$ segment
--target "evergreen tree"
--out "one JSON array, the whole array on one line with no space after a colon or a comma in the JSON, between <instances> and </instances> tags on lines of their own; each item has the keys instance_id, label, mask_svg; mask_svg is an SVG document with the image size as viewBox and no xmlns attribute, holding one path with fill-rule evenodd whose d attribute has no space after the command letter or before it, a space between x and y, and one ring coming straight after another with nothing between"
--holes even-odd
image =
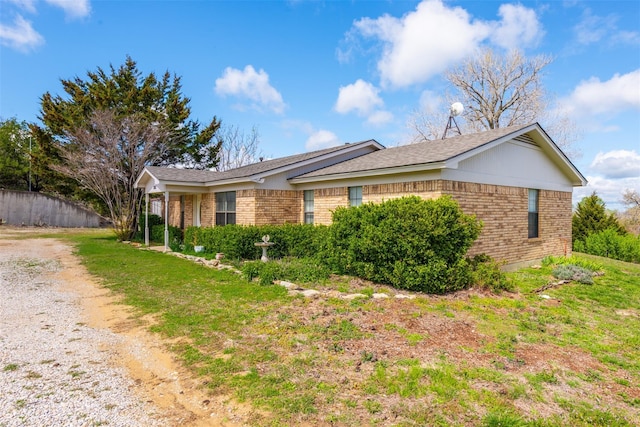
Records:
<instances>
[{"instance_id":1,"label":"evergreen tree","mask_svg":"<svg viewBox=\"0 0 640 427\"><path fill-rule=\"evenodd\" d=\"M609 229L613 229L620 234L625 234L624 228L619 223L615 216L611 213L606 212L604 201L594 192L589 196L585 197L578 203L577 208L572 217L572 240L574 243L578 240L583 241L591 234Z\"/></svg>"},{"instance_id":2,"label":"evergreen tree","mask_svg":"<svg viewBox=\"0 0 640 427\"><path fill-rule=\"evenodd\" d=\"M29 182L29 138L30 138L28 126L26 122L20 122L15 118L4 120L0 120L0 188L19 190L27 190Z\"/></svg>"},{"instance_id":3,"label":"evergreen tree","mask_svg":"<svg viewBox=\"0 0 640 427\"><path fill-rule=\"evenodd\" d=\"M221 142L214 138L221 124L215 116L207 127L190 118L189 98L182 95L180 78L167 72L160 79L153 73L143 76L132 59L127 57L125 63L118 68L111 66L108 71L99 68L94 72L88 72L85 80L78 77L61 81L66 96L44 94L41 98L41 119L44 127L33 126L32 132L42 151L37 163L47 166L52 179L57 175L58 191L64 194L72 193L85 200L99 200L102 207L107 209L114 224L125 224L118 233L123 240L135 231L142 204L142 192L132 186L144 167L150 165L179 165L190 168L206 169L216 167ZM111 208L113 199L87 179L88 174L99 175L99 165L109 164L112 172L118 177L118 189L127 201L126 206L132 206L119 213ZM110 134L114 129L121 133L116 135ZM146 139L150 134L155 137Z\"/></svg>"}]
</instances>

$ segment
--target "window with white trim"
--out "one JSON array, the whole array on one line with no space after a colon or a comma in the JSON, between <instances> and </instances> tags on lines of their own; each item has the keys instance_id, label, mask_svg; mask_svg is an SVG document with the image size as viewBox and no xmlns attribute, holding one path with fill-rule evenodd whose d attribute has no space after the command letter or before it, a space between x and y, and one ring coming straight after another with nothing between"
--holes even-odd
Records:
<instances>
[{"instance_id":1,"label":"window with white trim","mask_svg":"<svg viewBox=\"0 0 640 427\"><path fill-rule=\"evenodd\" d=\"M229 192L222 192L216 193L216 225L221 225L236 224L236 193L234 190Z\"/></svg>"},{"instance_id":2,"label":"window with white trim","mask_svg":"<svg viewBox=\"0 0 640 427\"><path fill-rule=\"evenodd\" d=\"M304 190L304 224L314 224L314 190Z\"/></svg>"},{"instance_id":3,"label":"window with white trim","mask_svg":"<svg viewBox=\"0 0 640 427\"><path fill-rule=\"evenodd\" d=\"M362 203L362 186L358 186L354 187L349 187L349 206L355 207L356 206L360 206Z\"/></svg>"},{"instance_id":4,"label":"window with white trim","mask_svg":"<svg viewBox=\"0 0 640 427\"><path fill-rule=\"evenodd\" d=\"M539 190L535 189L528 189L528 238L535 238L539 237Z\"/></svg>"}]
</instances>

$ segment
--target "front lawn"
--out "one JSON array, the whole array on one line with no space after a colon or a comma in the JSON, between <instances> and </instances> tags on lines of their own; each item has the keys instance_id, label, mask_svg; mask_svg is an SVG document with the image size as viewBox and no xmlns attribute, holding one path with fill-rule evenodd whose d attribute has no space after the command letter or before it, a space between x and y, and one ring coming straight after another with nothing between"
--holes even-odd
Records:
<instances>
[{"instance_id":1,"label":"front lawn","mask_svg":"<svg viewBox=\"0 0 640 427\"><path fill-rule=\"evenodd\" d=\"M289 295L282 286L250 283L235 273L211 269L170 255L133 248L104 236L71 237L87 269L142 314L156 314L157 321L151 329L164 337L202 385L212 393L228 395L257 409L248 421L251 425L354 425L617 426L640 425L640 265L590 257L603 265L606 272L591 285L569 283L538 292L533 291L552 281L552 267L526 268L510 274L516 285L516 292L497 295L471 290L440 296L416 295L414 299L392 297L399 291L348 277L333 277L327 282L299 285L321 291L317 298ZM364 293L364 298L344 299L345 294ZM391 298L371 298L374 293L387 293Z\"/></svg>"}]
</instances>

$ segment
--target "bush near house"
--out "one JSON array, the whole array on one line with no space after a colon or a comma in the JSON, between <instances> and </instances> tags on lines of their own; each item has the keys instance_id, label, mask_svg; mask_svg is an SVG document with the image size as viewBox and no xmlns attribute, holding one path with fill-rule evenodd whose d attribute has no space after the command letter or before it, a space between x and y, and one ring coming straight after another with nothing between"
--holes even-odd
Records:
<instances>
[{"instance_id":1,"label":"bush near house","mask_svg":"<svg viewBox=\"0 0 640 427\"><path fill-rule=\"evenodd\" d=\"M472 269L465 257L467 251L480 234L482 225L474 216L464 214L455 200L446 195L434 200L423 200L415 195L391 200L378 204L368 203L355 208L339 208L334 212L333 219L328 235L326 258L332 270L353 275L380 283L389 284L397 288L440 294L468 287L472 281Z\"/></svg>"},{"instance_id":2,"label":"bush near house","mask_svg":"<svg viewBox=\"0 0 640 427\"><path fill-rule=\"evenodd\" d=\"M186 250L192 250L196 244L203 246L205 253L224 253L227 259L235 259L254 260L259 258L262 250L254 245L262 240L262 236L270 235L270 241L275 244L268 250L269 258L282 258L286 257L307 258L317 256L327 232L328 226L316 226L305 224L285 224L283 225L246 226L240 225L229 225L222 227L211 227L207 228L189 227L185 230L185 237L184 242Z\"/></svg>"},{"instance_id":3,"label":"bush near house","mask_svg":"<svg viewBox=\"0 0 640 427\"><path fill-rule=\"evenodd\" d=\"M512 289L513 285L507 281L498 264L485 255L469 259L465 257L467 251L479 235L482 225L474 216L464 214L454 200L448 196L433 200L424 200L414 195L377 204L370 203L358 207L338 208L334 214L332 226L317 226L302 224L251 226L231 225L210 228L188 227L185 231L184 248L189 252L195 245L204 246L204 253L222 252L228 260L247 260L241 269L248 280L259 277L262 284L271 284L273 280L316 281L326 279L330 273L351 275L401 289L441 294L467 288L474 285L497 292ZM269 258L277 260L266 264L250 261L260 258L261 249L255 246L266 234L274 244L268 251Z\"/></svg>"}]
</instances>

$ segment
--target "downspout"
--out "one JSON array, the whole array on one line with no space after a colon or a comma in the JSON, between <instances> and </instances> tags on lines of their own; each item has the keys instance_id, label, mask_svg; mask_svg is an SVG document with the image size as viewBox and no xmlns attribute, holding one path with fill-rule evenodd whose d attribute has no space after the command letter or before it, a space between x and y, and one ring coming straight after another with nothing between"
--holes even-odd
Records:
<instances>
[{"instance_id":1,"label":"downspout","mask_svg":"<svg viewBox=\"0 0 640 427\"><path fill-rule=\"evenodd\" d=\"M149 193L145 192L145 246L149 248L149 229L148 218L149 198Z\"/></svg>"},{"instance_id":2,"label":"downspout","mask_svg":"<svg viewBox=\"0 0 640 427\"><path fill-rule=\"evenodd\" d=\"M169 244L168 246L169 234L168 226L169 206L169 191L165 191L165 220L164 241L164 251L167 252Z\"/></svg>"}]
</instances>

